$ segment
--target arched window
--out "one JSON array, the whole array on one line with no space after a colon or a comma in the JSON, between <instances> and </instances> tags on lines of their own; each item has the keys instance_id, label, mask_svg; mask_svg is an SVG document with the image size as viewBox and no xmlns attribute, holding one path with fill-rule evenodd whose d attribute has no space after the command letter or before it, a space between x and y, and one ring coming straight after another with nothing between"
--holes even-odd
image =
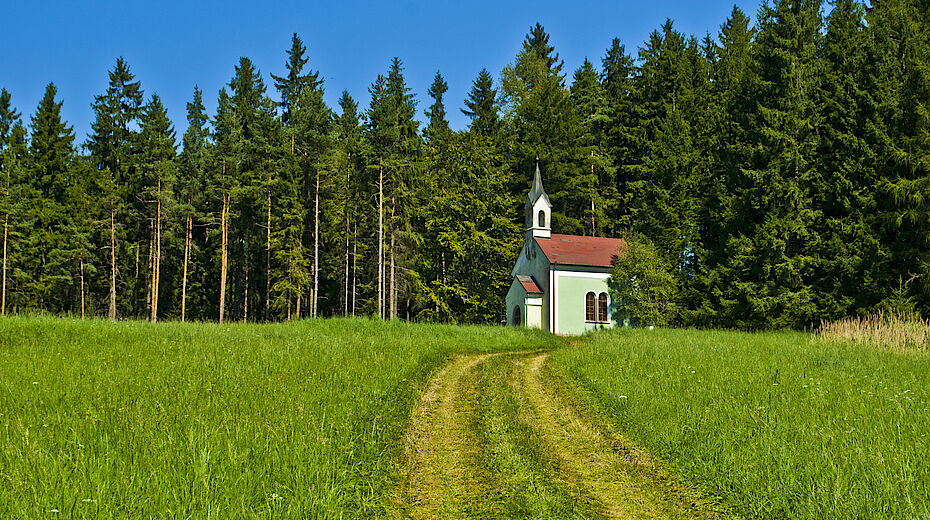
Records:
<instances>
[{"instance_id":1,"label":"arched window","mask_svg":"<svg viewBox=\"0 0 930 520\"><path fill-rule=\"evenodd\" d=\"M596 296L594 292L587 292L585 299L585 320L588 322L596 322Z\"/></svg>"},{"instance_id":2,"label":"arched window","mask_svg":"<svg viewBox=\"0 0 930 520\"><path fill-rule=\"evenodd\" d=\"M598 297L598 321L602 323L608 323L608 297L607 293L601 293Z\"/></svg>"},{"instance_id":3,"label":"arched window","mask_svg":"<svg viewBox=\"0 0 930 520\"><path fill-rule=\"evenodd\" d=\"M545 211L541 209L538 214L538 227L543 228L547 227L546 226L546 220Z\"/></svg>"},{"instance_id":4,"label":"arched window","mask_svg":"<svg viewBox=\"0 0 930 520\"><path fill-rule=\"evenodd\" d=\"M518 326L522 324L522 318L521 307L518 305L514 307L512 318L512 325Z\"/></svg>"}]
</instances>

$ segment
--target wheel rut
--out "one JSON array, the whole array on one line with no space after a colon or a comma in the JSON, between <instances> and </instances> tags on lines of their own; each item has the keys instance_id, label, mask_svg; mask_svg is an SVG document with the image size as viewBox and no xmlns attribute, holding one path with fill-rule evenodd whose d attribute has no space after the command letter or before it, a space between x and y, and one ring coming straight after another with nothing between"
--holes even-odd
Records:
<instances>
[{"instance_id":1,"label":"wheel rut","mask_svg":"<svg viewBox=\"0 0 930 520\"><path fill-rule=\"evenodd\" d=\"M476 518L654 518L659 519L720 518L699 496L677 483L665 469L619 435L604 427L570 388L547 366L548 352L511 353L457 356L433 377L414 412L405 439L405 462L394 502L394 517L421 519Z\"/></svg>"}]
</instances>

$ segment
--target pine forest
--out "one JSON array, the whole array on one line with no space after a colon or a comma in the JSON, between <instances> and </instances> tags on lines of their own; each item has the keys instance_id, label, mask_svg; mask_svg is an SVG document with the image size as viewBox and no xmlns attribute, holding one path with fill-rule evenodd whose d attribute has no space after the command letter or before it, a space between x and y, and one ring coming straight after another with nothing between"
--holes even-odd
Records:
<instances>
[{"instance_id":1,"label":"pine forest","mask_svg":"<svg viewBox=\"0 0 930 520\"><path fill-rule=\"evenodd\" d=\"M518 55L497 75L482 69L463 102L447 99L448 84L438 71L425 99L415 99L397 57L372 81L364 100L343 92L337 107L326 106L321 74L313 69L312 54L297 33L281 54L281 68L266 76L245 56L230 67L231 79L217 94L217 113L206 113L203 91L193 86L185 122L170 121L159 95L145 90L122 57L108 70L109 86L91 101L95 116L89 136L78 136L61 115L62 102L52 82L30 117L5 88L0 95L0 217L2 221L2 314L42 313L115 319L261 322L348 315L454 323L500 323L512 268L524 239L523 205L537 161L553 204L552 232L609 237L635 231L653 242L675 276L675 325L755 329L808 328L822 321L877 312L930 314L930 0L836 0L827 6L811 0L775 0L760 7L754 23L736 6L716 34L686 36L669 19L633 51L614 38L602 55L568 72L540 23L530 28ZM462 132L450 128L446 114L461 109L471 122Z\"/></svg>"}]
</instances>

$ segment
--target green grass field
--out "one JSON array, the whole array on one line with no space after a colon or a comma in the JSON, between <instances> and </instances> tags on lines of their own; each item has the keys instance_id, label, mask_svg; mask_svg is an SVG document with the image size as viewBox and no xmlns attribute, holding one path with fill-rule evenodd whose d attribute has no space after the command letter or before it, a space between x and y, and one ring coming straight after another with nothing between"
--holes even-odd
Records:
<instances>
[{"instance_id":1,"label":"green grass field","mask_svg":"<svg viewBox=\"0 0 930 520\"><path fill-rule=\"evenodd\" d=\"M689 485L721 498L721 502L747 518L930 518L930 355L890 353L866 346L829 342L801 333L748 333L677 330L623 330L577 338L573 348L559 349L550 357L555 369L579 384L630 439L673 467Z\"/></svg>"},{"instance_id":2,"label":"green grass field","mask_svg":"<svg viewBox=\"0 0 930 520\"><path fill-rule=\"evenodd\" d=\"M745 518L929 518L930 502L930 353L893 353L865 346L820 340L808 334L621 330L563 340L544 333L502 328L404 324L367 320L320 320L270 325L109 322L45 318L0 319L0 518L230 518L234 517L369 518L388 516L397 506L397 487L404 477L404 435L430 377L457 353L550 350L549 367L591 412L639 446L691 489ZM526 379L522 356L495 357L462 376L460 392L475 441L475 456L509 498L497 507L524 516L533 511L586 519L589 505L574 502L575 491L584 491L583 464L573 480L558 477L564 463L553 462L560 410ZM457 416L449 416L447 427L456 428Z\"/></svg>"},{"instance_id":3,"label":"green grass field","mask_svg":"<svg viewBox=\"0 0 930 520\"><path fill-rule=\"evenodd\" d=\"M96 517L143 518L231 518L235 517L364 518L385 515L409 413L429 376L454 353L556 346L556 340L544 334L498 328L431 326L361 320L321 320L279 325L151 324L132 322L108 323L46 318L0 319L0 518Z\"/></svg>"}]
</instances>

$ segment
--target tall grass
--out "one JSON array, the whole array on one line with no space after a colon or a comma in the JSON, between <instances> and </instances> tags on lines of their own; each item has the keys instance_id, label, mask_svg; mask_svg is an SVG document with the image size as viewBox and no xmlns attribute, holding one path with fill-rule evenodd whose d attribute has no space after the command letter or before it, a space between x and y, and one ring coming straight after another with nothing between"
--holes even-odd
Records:
<instances>
[{"instance_id":1,"label":"tall grass","mask_svg":"<svg viewBox=\"0 0 930 520\"><path fill-rule=\"evenodd\" d=\"M595 401L632 440L672 466L690 485L716 497L747 518L859 519L864 518L930 518L930 354L902 354L849 343L825 342L801 333L749 333L676 330L622 330L584 336L571 348L557 350L551 357L555 367L588 390Z\"/></svg>"},{"instance_id":2,"label":"tall grass","mask_svg":"<svg viewBox=\"0 0 930 520\"><path fill-rule=\"evenodd\" d=\"M867 344L899 352L908 352L913 351L930 352L930 320L924 319L917 315L907 316L901 316L881 312L860 317L852 317L837 321L829 322L823 321L817 333L822 337L828 339L835 339Z\"/></svg>"},{"instance_id":3,"label":"tall grass","mask_svg":"<svg viewBox=\"0 0 930 520\"><path fill-rule=\"evenodd\" d=\"M554 345L552 337L514 329L413 325L366 320L326 320L273 325L84 322L49 318L0 319L0 518L48 517L191 518L274 517L305 518L359 518L384 516L409 413L430 373L455 352L536 348L541 344Z\"/></svg>"}]
</instances>

